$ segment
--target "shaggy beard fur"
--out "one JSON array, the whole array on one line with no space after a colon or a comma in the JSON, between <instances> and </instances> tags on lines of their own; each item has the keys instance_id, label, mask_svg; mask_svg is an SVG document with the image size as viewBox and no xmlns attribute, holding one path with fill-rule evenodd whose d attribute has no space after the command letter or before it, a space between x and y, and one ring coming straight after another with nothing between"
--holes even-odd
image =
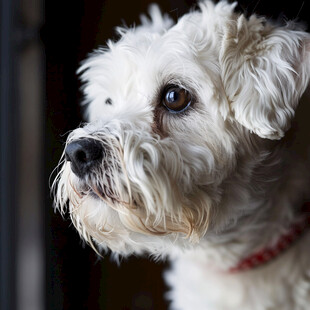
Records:
<instances>
[{"instance_id":1,"label":"shaggy beard fur","mask_svg":"<svg viewBox=\"0 0 310 310\"><path fill-rule=\"evenodd\" d=\"M62 168L54 183L56 207L64 214L68 205L71 218L80 235L99 252L108 248L116 255L142 254L146 252L156 257L168 257L175 262L166 279L173 288L170 294L173 309L264 309L307 310L310 292L309 268L304 251L310 247L309 235L291 251L260 271L231 275L225 272L251 253L266 246L274 245L278 239L300 215L299 210L304 200L310 197L309 178L304 171L309 169L308 143L301 149L296 134L283 138L290 125L299 101L309 82L310 61L309 50L310 36L292 25L278 27L254 15L248 20L233 11L235 6L223 1L216 5L208 1L200 3L200 11L187 14L175 25L167 15L162 16L157 7L150 8L151 21L143 15L142 25L134 29L117 29L122 38L116 43L108 42L108 49L96 51L81 67L89 123L73 131L68 138L67 144L84 139L95 139L104 151L99 163L83 176L77 176L71 169L72 163L64 158ZM191 94L191 102L179 113L168 111L162 104L167 86L176 85ZM291 268L295 271L287 278L287 268ZM298 267L294 267L298 256Z\"/></svg>"},{"instance_id":2,"label":"shaggy beard fur","mask_svg":"<svg viewBox=\"0 0 310 310\"><path fill-rule=\"evenodd\" d=\"M73 174L69 163L65 163L59 175L57 196L61 210L64 211L68 199L71 203L71 218L78 230L87 241L91 243L91 237L96 240L117 239L122 235L124 230L150 235L163 235L179 233L185 234L192 241L205 234L209 224L209 218L211 211L211 199L216 202L218 185L224 176L221 171L211 170L217 160L207 145L200 147L194 143L185 145L169 138L163 139L158 135L151 132L147 133L147 128L135 128L129 123L112 121L104 124L92 124L74 131L69 137L67 143L84 138L91 138L101 143L105 151L101 164L82 180ZM107 206L107 212L114 210L119 218L119 224L115 223L111 224L108 220L109 216L103 210ZM128 245L126 249L115 249L124 255L128 253ZM96 205L94 209L89 210L89 201L94 201ZM204 171L209 171L209 178L205 177Z\"/></svg>"}]
</instances>

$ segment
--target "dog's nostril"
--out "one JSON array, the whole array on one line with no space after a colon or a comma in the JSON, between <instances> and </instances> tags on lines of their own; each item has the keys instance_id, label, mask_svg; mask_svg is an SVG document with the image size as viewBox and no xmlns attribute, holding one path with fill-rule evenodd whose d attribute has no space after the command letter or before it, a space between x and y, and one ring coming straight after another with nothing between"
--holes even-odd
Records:
<instances>
[{"instance_id":1,"label":"dog's nostril","mask_svg":"<svg viewBox=\"0 0 310 310\"><path fill-rule=\"evenodd\" d=\"M86 163L87 161L87 157L86 153L82 150L78 150L80 151L77 151L75 155L76 159L80 162L82 162Z\"/></svg>"},{"instance_id":2,"label":"dog's nostril","mask_svg":"<svg viewBox=\"0 0 310 310\"><path fill-rule=\"evenodd\" d=\"M65 150L65 156L67 161L71 162L71 169L77 176L82 177L96 164L103 158L104 150L101 143L96 140L92 139L83 139L77 140L72 142L68 144Z\"/></svg>"}]
</instances>

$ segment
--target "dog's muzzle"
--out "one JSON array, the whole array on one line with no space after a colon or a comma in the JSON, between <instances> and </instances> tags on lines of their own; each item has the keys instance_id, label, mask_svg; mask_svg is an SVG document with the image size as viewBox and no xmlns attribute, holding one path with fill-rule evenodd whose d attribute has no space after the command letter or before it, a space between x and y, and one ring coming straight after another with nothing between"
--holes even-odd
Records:
<instances>
[{"instance_id":1,"label":"dog's muzzle","mask_svg":"<svg viewBox=\"0 0 310 310\"><path fill-rule=\"evenodd\" d=\"M71 168L72 172L80 178L82 178L92 170L92 168L99 164L102 160L104 155L104 148L102 144L98 141L94 139L80 139L69 143L65 150L65 156L67 161L71 162Z\"/></svg>"}]
</instances>

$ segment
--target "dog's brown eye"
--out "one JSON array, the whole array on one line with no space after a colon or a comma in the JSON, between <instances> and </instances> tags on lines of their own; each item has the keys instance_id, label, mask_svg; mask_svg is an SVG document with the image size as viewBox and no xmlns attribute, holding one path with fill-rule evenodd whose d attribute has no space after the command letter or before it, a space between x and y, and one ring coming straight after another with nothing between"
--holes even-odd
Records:
<instances>
[{"instance_id":1,"label":"dog's brown eye","mask_svg":"<svg viewBox=\"0 0 310 310\"><path fill-rule=\"evenodd\" d=\"M184 111L189 107L191 103L191 98L192 100L190 93L186 90L177 86L169 86L164 92L162 102L165 107L172 113L179 113Z\"/></svg>"}]
</instances>

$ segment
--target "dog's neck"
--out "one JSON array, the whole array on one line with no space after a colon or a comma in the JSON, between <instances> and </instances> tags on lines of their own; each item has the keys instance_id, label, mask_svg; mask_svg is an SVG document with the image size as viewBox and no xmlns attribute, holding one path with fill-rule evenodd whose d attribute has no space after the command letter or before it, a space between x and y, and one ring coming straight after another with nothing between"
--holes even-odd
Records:
<instances>
[{"instance_id":1,"label":"dog's neck","mask_svg":"<svg viewBox=\"0 0 310 310\"><path fill-rule=\"evenodd\" d=\"M270 262L275 259L294 244L310 227L310 202L305 202L302 207L300 216L297 220L293 222L288 230L279 237L277 242L273 246L268 246L256 252L249 255L241 260L233 267L229 268L229 273L235 273L245 271L252 269L257 268Z\"/></svg>"},{"instance_id":2,"label":"dog's neck","mask_svg":"<svg viewBox=\"0 0 310 310\"><path fill-rule=\"evenodd\" d=\"M285 239L286 235L293 240L290 244L294 244L293 239L297 240L298 234L292 238L294 225L299 223L301 216L300 210L304 201L309 199L309 177L303 173L307 168L302 162L297 160L286 148L280 146L274 154L270 153L264 158L255 157L255 162L251 165L254 169L247 171L241 167L249 167L249 163L240 166L240 172L225 185L225 193L222 201L221 212L216 220L217 226L208 233L201 244L201 249L205 253L200 255L203 264L207 265L212 269L223 271L235 271L244 269L239 266L250 262L250 268L254 267L254 263L260 255L270 250L274 252L272 259L276 257L275 253L280 251L280 240ZM230 214L238 215L227 221Z\"/></svg>"},{"instance_id":3,"label":"dog's neck","mask_svg":"<svg viewBox=\"0 0 310 310\"><path fill-rule=\"evenodd\" d=\"M244 252L237 263L227 270L233 273L255 268L272 261L295 244L296 241L307 231L310 226L310 185L308 175L303 172L309 170L309 165L304 162L304 158L309 158L309 152L306 145L300 143L301 130L294 123L285 137L273 150L270 157L259 167L258 171L267 176L266 180L262 180L257 183L258 188L264 188L265 193L266 203L270 205L266 209L262 208L268 216L267 221L263 215L260 219L262 222L269 223L262 230L258 229L258 236L262 237L263 243L258 242L257 247ZM261 208L264 203L263 195L257 199L261 200ZM296 118L301 127L302 122L296 113ZM268 175L275 177L274 181L268 180ZM263 187L265 183L270 185ZM259 214L257 220L259 224Z\"/></svg>"}]
</instances>

